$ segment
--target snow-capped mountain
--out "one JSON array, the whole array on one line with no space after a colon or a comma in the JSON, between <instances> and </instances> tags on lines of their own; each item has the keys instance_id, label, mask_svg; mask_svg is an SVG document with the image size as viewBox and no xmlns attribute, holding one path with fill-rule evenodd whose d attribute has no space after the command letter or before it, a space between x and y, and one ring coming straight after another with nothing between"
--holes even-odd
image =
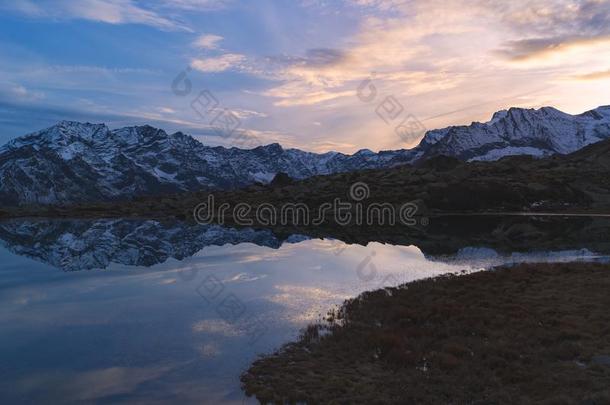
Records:
<instances>
[{"instance_id":1,"label":"snow-capped mountain","mask_svg":"<svg viewBox=\"0 0 610 405\"><path fill-rule=\"evenodd\" d=\"M442 155L455 157L461 160L496 160L506 155L526 154L540 157L558 153L565 154L610 137L610 105L578 115L571 115L549 107L537 110L513 108L495 113L491 121L428 131L417 148L409 150L383 151L375 153L365 149L351 155L334 152L318 154L295 149L284 149L278 143L247 150L236 148L210 147L181 132L170 134L150 126L130 127L112 130L104 125L64 121L52 127L11 141L0 149L0 202L6 205L33 204L57 204L133 198L139 196L211 189L226 189L242 187L257 182L270 182L280 171L295 179L342 172L390 167Z\"/></svg>"},{"instance_id":2,"label":"snow-capped mountain","mask_svg":"<svg viewBox=\"0 0 610 405\"><path fill-rule=\"evenodd\" d=\"M529 155L540 157L556 154L567 154L580 149L587 145L610 138L610 106L605 106L577 115L569 115L549 106L537 110L514 108L497 112L493 116L491 121L484 123L473 123L469 126L455 126L427 132L418 147L415 159L424 159L434 156L443 155L455 157L461 160L496 160L509 155Z\"/></svg>"},{"instance_id":3,"label":"snow-capped mountain","mask_svg":"<svg viewBox=\"0 0 610 405\"><path fill-rule=\"evenodd\" d=\"M241 187L254 183L271 181L277 173L283 172L296 180L316 175L395 165L409 161L410 153L403 151L390 151L377 154L364 151L351 155L333 152L317 154L294 149L284 149L277 143L248 150L205 146L193 138L180 132L168 134L162 130L147 126L123 128L111 131L105 125L63 121L52 127L11 141L0 149L0 201L6 205L71 203L126 198L144 195L172 193L205 189L225 189Z\"/></svg>"}]
</instances>

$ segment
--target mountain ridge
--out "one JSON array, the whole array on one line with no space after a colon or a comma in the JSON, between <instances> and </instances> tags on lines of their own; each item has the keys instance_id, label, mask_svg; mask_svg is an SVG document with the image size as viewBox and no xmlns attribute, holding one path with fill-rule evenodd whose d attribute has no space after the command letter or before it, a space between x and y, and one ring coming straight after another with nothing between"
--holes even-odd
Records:
<instances>
[{"instance_id":1,"label":"mountain ridge","mask_svg":"<svg viewBox=\"0 0 610 405\"><path fill-rule=\"evenodd\" d=\"M313 176L349 172L367 169L380 169L414 163L443 155L465 161L496 160L508 155L528 155L543 157L555 154L567 154L610 137L610 106L604 106L576 115L570 115L551 107L532 109L513 108L496 112L490 121L428 131L416 148L374 152L364 148L351 155L338 152L315 153L292 148L287 150L277 143L246 149L207 146L183 132L168 133L148 125L127 127L111 130L104 124L97 124L63 121L51 127L12 140L0 148L0 202L10 206L26 204L65 204L111 200L213 189L237 189L257 182L268 183L280 172L298 180Z\"/></svg>"},{"instance_id":2,"label":"mountain ridge","mask_svg":"<svg viewBox=\"0 0 610 405\"><path fill-rule=\"evenodd\" d=\"M556 154L568 154L588 145L610 137L610 106L603 106L575 115L567 114L553 107L544 107L537 109L512 108L494 113L491 120L484 123L474 122L469 125L453 126L441 129L428 131L420 143L415 149L420 151L417 158L428 158L432 156L445 155L468 161L477 160L496 160L504 156L525 154L540 157Z\"/></svg>"}]
</instances>

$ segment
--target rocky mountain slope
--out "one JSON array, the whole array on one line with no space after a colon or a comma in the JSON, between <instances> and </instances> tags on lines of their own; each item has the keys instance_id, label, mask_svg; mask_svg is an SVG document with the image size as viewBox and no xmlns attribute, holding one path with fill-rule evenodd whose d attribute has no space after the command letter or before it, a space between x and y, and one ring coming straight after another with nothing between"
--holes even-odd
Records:
<instances>
[{"instance_id":1,"label":"rocky mountain slope","mask_svg":"<svg viewBox=\"0 0 610 405\"><path fill-rule=\"evenodd\" d=\"M334 201L363 203L362 213L372 204L391 205L395 214L407 203L413 203L419 208L415 216L432 216L450 214L478 214L522 212L543 212L559 214L610 214L610 139L587 146L569 155L558 155L537 159L530 156L509 156L496 161L481 161L465 162L451 157L439 156L411 165L310 177L302 180L274 181L267 185L258 184L235 190L210 190L159 197L140 198L133 201L104 202L66 206L51 206L21 207L0 209L0 217L75 217L98 218L116 217L194 219L194 209L204 203L213 208L196 215L204 220L228 224L254 221L261 225L266 225L255 216L260 207L273 205L277 217L283 208L298 203L307 207L309 226L316 220L316 227L337 227L340 207ZM290 225L307 226L305 216L300 215L297 222ZM320 218L321 208L329 205ZM356 205L350 204L350 208L355 214ZM249 208L246 213L242 208L245 204ZM354 225L353 214L349 225ZM364 191L356 194L355 189Z\"/></svg>"},{"instance_id":2,"label":"rocky mountain slope","mask_svg":"<svg viewBox=\"0 0 610 405\"><path fill-rule=\"evenodd\" d=\"M424 160L441 155L455 157L461 160L495 160L507 155L527 154L540 157L558 153L565 154L610 137L610 107L604 107L574 116L547 107L539 110L512 109L496 113L490 122L429 131L418 146L411 150L382 151L378 153L362 150L352 155L333 152L318 154L295 149L284 149L278 143L247 150L236 148L210 147L181 132L170 134L150 126L130 127L112 130L104 125L63 121L52 127L11 141L0 149L0 202L6 206L41 204L66 204L134 198L142 196L161 195L209 189L236 189L258 182L269 183L279 171L294 179L303 179L311 176L350 172L365 169L381 169Z\"/></svg>"},{"instance_id":3,"label":"rocky mountain slope","mask_svg":"<svg viewBox=\"0 0 610 405\"><path fill-rule=\"evenodd\" d=\"M409 154L401 151L374 154L364 151L351 155L332 152L317 154L294 149L284 149L277 143L249 150L205 146L193 138L180 132L171 134L149 126L123 128L111 131L105 125L63 121L50 128L13 140L0 149L0 202L6 205L33 204L57 204L131 198L137 196L156 194L160 195L205 189L226 189L237 188L257 182L268 182L280 171L297 180L315 175L391 166L406 162Z\"/></svg>"},{"instance_id":4,"label":"rocky mountain slope","mask_svg":"<svg viewBox=\"0 0 610 405\"><path fill-rule=\"evenodd\" d=\"M483 160L492 161L508 155L529 155L540 157L555 154L567 154L610 137L610 106L605 106L577 115L570 115L551 107L545 107L538 110L514 108L497 112L493 116L491 121L484 123L474 123L469 126L454 126L428 132L416 149L415 159L429 158L433 156L443 155L457 158L461 160Z\"/></svg>"}]
</instances>

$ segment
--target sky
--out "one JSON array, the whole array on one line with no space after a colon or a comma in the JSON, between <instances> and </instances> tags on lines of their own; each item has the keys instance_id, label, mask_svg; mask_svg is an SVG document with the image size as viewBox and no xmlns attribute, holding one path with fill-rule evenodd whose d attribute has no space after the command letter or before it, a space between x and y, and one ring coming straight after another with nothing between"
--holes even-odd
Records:
<instances>
[{"instance_id":1,"label":"sky","mask_svg":"<svg viewBox=\"0 0 610 405\"><path fill-rule=\"evenodd\" d=\"M509 2L489 0L242 0L0 0L0 143L66 120L106 123L110 128L148 124L170 132L183 131L210 145L248 147L275 142L316 152L397 149L415 147L425 130L488 121L495 111L512 107L537 108L550 105L574 115L610 103L610 0L514 0Z\"/></svg>"}]
</instances>

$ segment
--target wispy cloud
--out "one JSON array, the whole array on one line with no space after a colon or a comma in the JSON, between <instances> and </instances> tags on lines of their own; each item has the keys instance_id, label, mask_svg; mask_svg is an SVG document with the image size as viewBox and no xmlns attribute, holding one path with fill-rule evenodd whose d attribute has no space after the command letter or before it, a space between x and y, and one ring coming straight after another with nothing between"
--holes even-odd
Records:
<instances>
[{"instance_id":1,"label":"wispy cloud","mask_svg":"<svg viewBox=\"0 0 610 405\"><path fill-rule=\"evenodd\" d=\"M268 115L264 113L256 111L244 109L232 109L231 111L234 115L240 119L259 118L264 118L268 117Z\"/></svg>"},{"instance_id":2,"label":"wispy cloud","mask_svg":"<svg viewBox=\"0 0 610 405\"><path fill-rule=\"evenodd\" d=\"M51 65L40 68L35 68L34 71L41 72L69 73L100 74L159 74L160 71L144 68L118 67L112 67L88 65Z\"/></svg>"},{"instance_id":3,"label":"wispy cloud","mask_svg":"<svg viewBox=\"0 0 610 405\"><path fill-rule=\"evenodd\" d=\"M576 79L586 81L602 80L606 79L610 79L610 68L609 70L593 72L579 75L575 76Z\"/></svg>"},{"instance_id":4,"label":"wispy cloud","mask_svg":"<svg viewBox=\"0 0 610 405\"><path fill-rule=\"evenodd\" d=\"M498 53L505 55L510 59L514 61L533 61L547 58L562 53L588 46L592 47L598 45L606 45L610 44L610 35L604 36L593 36L589 37L585 36L576 35L572 36L526 39L506 42L503 49Z\"/></svg>"},{"instance_id":5,"label":"wispy cloud","mask_svg":"<svg viewBox=\"0 0 610 405\"><path fill-rule=\"evenodd\" d=\"M240 66L245 60L245 56L240 54L234 54L228 53L215 57L201 58L192 60L190 66L195 69L201 72L207 73L222 72Z\"/></svg>"},{"instance_id":6,"label":"wispy cloud","mask_svg":"<svg viewBox=\"0 0 610 405\"><path fill-rule=\"evenodd\" d=\"M233 337L238 336L243 333L234 325L223 320L219 319L209 319L205 320L199 321L192 325L192 331L199 333L214 334L218 334L227 337Z\"/></svg>"},{"instance_id":7,"label":"wispy cloud","mask_svg":"<svg viewBox=\"0 0 610 405\"><path fill-rule=\"evenodd\" d=\"M22 102L31 102L40 100L44 98L44 93L39 91L35 91L31 90L20 84L9 84L5 86L0 86L0 99L6 97Z\"/></svg>"},{"instance_id":8,"label":"wispy cloud","mask_svg":"<svg viewBox=\"0 0 610 405\"><path fill-rule=\"evenodd\" d=\"M272 89L263 93L263 95L279 99L275 103L276 106L289 107L311 105L317 104L337 99L343 97L353 96L357 93L353 90L338 91L332 90L326 90L311 86L306 83L294 82L290 82L281 86Z\"/></svg>"},{"instance_id":9,"label":"wispy cloud","mask_svg":"<svg viewBox=\"0 0 610 405\"><path fill-rule=\"evenodd\" d=\"M443 75L447 63L457 63L459 49L450 46L436 50L424 42L432 35L453 35L455 43L461 40L460 35L474 29L467 25L462 12L448 18L439 17L439 10L423 3L412 4L411 9L401 11L401 18L394 17L381 19L376 17L365 18L358 33L348 41L349 45L343 48L316 48L307 50L303 56L293 56L274 59L270 76L282 83L262 93L266 96L276 98L275 105L284 107L320 104L346 97L354 96L359 82L370 76L374 71L379 84L394 86L402 92L411 94L451 87L462 77L459 73L450 77ZM405 2L362 1L361 5L386 9L404 6ZM446 4L443 13L451 13Z\"/></svg>"},{"instance_id":10,"label":"wispy cloud","mask_svg":"<svg viewBox=\"0 0 610 405\"><path fill-rule=\"evenodd\" d=\"M131 0L81 0L77 1L65 0L43 0L35 2L28 0L16 0L0 6L5 9L11 9L35 18L50 18L55 20L70 19L81 19L112 24L140 24L152 26L164 30L179 30L192 31L188 27L176 21L167 18L150 9L145 8Z\"/></svg>"},{"instance_id":11,"label":"wispy cloud","mask_svg":"<svg viewBox=\"0 0 610 405\"><path fill-rule=\"evenodd\" d=\"M191 11L211 11L224 9L233 4L235 0L168 0L160 2L159 7L166 8L170 8L186 10Z\"/></svg>"},{"instance_id":12,"label":"wispy cloud","mask_svg":"<svg viewBox=\"0 0 610 405\"><path fill-rule=\"evenodd\" d=\"M212 50L217 49L219 42L223 40L223 37L217 35L211 34L202 34L193 42L193 46L203 49Z\"/></svg>"},{"instance_id":13,"label":"wispy cloud","mask_svg":"<svg viewBox=\"0 0 610 405\"><path fill-rule=\"evenodd\" d=\"M549 1L519 1L496 3L491 3L491 10L499 13L503 22L518 38L506 41L501 53L514 60L522 61L545 58L550 55L565 52L581 46L588 46L610 41L610 3L606 0L585 0L579 1L551 0Z\"/></svg>"}]
</instances>

